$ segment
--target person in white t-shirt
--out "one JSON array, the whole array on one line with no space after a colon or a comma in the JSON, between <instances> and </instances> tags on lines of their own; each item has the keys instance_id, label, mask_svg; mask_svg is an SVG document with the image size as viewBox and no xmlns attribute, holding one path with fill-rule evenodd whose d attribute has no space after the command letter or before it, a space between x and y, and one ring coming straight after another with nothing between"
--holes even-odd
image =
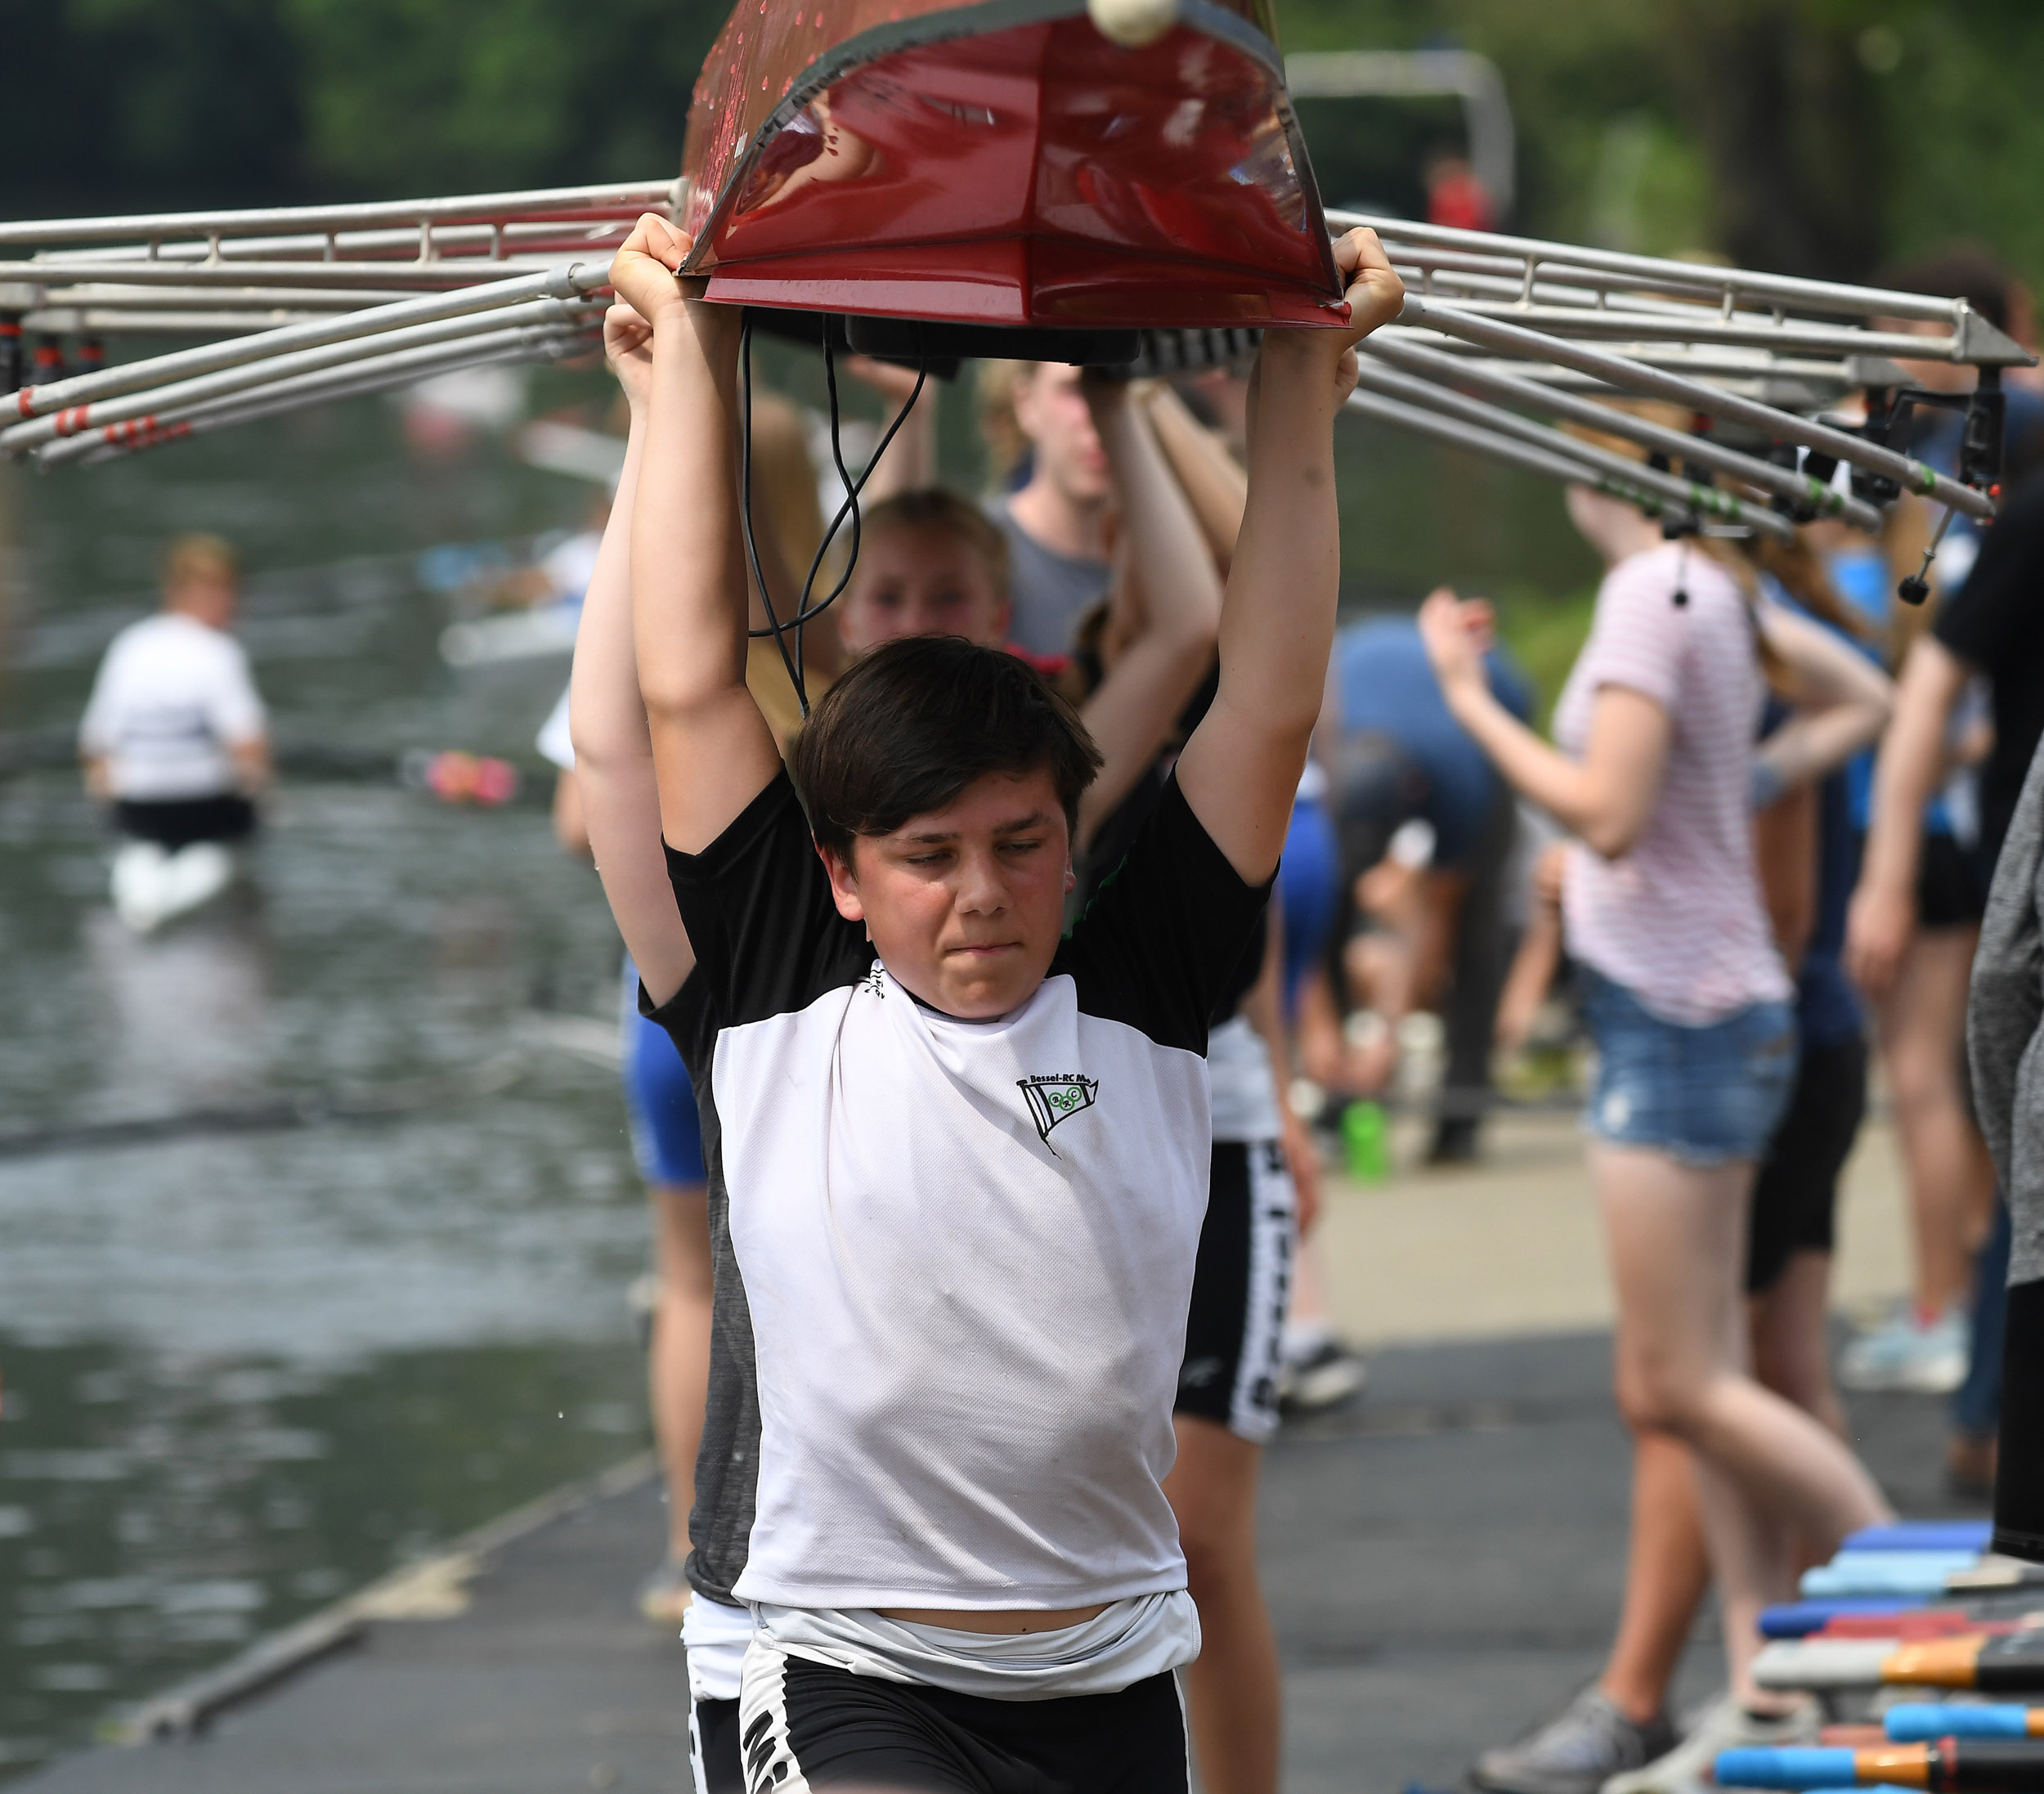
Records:
<instances>
[{"instance_id":1,"label":"person in white t-shirt","mask_svg":"<svg viewBox=\"0 0 2044 1794\"><path fill-rule=\"evenodd\" d=\"M249 836L257 821L253 800L268 781L271 764L267 715L242 648L229 632L237 603L240 569L232 548L217 536L191 533L173 540L164 555L162 609L117 635L100 666L79 732L79 751L89 791L111 803L119 830L132 841L150 842L173 854L195 843L231 842Z\"/></svg>"},{"instance_id":2,"label":"person in white t-shirt","mask_svg":"<svg viewBox=\"0 0 2044 1794\"><path fill-rule=\"evenodd\" d=\"M1333 635L1338 554L1332 424L1356 374L1350 345L1398 310L1403 291L1372 235L1354 231L1334 248L1350 280L1346 326L1271 334L1262 348L1247 517L1221 616L1219 694L1181 754L1156 812L1068 940L1063 927L1078 811L1102 756L1084 724L1016 655L948 635L881 644L836 680L796 740L791 774L744 684L745 579L734 499L740 318L675 278L689 242L648 213L612 263L612 285L649 332L652 369L631 553L632 648L640 697L613 720L644 729L664 841L599 855L607 892L642 972L641 1008L667 1025L690 1063L748 1322L762 1432L745 1568L731 1590L755 1621L741 1673L740 1724L752 1786L915 1786L975 1794L1026 1783L1092 1794L1184 1794L1187 1749L1172 1671L1197 1653L1197 1627L1163 1474L1210 1161L1208 1020L1263 909L1304 760ZM679 986L668 971L677 908L696 965Z\"/></svg>"}]
</instances>

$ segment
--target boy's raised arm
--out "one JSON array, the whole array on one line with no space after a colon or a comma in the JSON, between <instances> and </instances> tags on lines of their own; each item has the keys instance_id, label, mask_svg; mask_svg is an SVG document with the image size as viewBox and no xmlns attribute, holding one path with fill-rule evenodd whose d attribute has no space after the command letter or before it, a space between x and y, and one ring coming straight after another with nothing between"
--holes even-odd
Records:
<instances>
[{"instance_id":1,"label":"boy's raised arm","mask_svg":"<svg viewBox=\"0 0 2044 1794\"><path fill-rule=\"evenodd\" d=\"M637 314L622 304L613 307L605 320L606 354L630 404L627 453L580 620L571 683L570 728L576 761L573 779L590 852L621 933L651 997L661 1004L679 989L694 962L661 850L658 790L634 654L630 537L645 445L651 333Z\"/></svg>"},{"instance_id":2,"label":"boy's raised arm","mask_svg":"<svg viewBox=\"0 0 2044 1794\"><path fill-rule=\"evenodd\" d=\"M747 582L737 509L736 374L741 317L737 309L705 303L673 273L690 246L689 238L655 214L643 215L613 264L612 286L652 328L652 367L643 454L630 534L634 652L658 783L661 832L670 846L691 854L705 850L773 779L782 764L772 734L746 686Z\"/></svg>"},{"instance_id":3,"label":"boy's raised arm","mask_svg":"<svg viewBox=\"0 0 2044 1794\"><path fill-rule=\"evenodd\" d=\"M1357 229L1336 244L1337 260L1349 283L1350 321L1344 330L1273 330L1266 334L1252 390L1248 437L1248 501L1222 603L1217 697L1178 760L1177 779L1189 805L1239 875L1253 885L1268 880L1276 867L1321 698L1334 629L1340 558L1332 436L1334 417L1356 380L1353 344L1401 311L1404 291L1374 231Z\"/></svg>"},{"instance_id":4,"label":"boy's raised arm","mask_svg":"<svg viewBox=\"0 0 2044 1794\"><path fill-rule=\"evenodd\" d=\"M1117 579L1136 581L1137 623L1105 678L1081 711L1104 758L1100 774L1081 800L1080 836L1085 843L1154 760L1211 665L1221 605L1221 582L1193 513L1141 411L1125 388L1088 385L1087 396L1122 501L1125 540Z\"/></svg>"}]
</instances>

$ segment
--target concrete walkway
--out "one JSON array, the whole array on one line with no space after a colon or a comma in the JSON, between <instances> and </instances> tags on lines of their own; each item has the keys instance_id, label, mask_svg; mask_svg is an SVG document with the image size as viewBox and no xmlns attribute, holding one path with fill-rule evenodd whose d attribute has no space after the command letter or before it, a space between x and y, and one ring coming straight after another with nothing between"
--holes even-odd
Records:
<instances>
[{"instance_id":1,"label":"concrete walkway","mask_svg":"<svg viewBox=\"0 0 2044 1794\"><path fill-rule=\"evenodd\" d=\"M1320 1238L1336 1320L1350 1338L1371 1346L1609 1327L1613 1314L1600 1234L1585 1169L1582 1141L1573 1116L1545 1113L1495 1116L1488 1125L1481 1163L1432 1171L1416 1166L1424 1134L1418 1122L1401 1123L1393 1132L1397 1175L1374 1186L1331 1177ZM1834 1300L1845 1312L1859 1313L1892 1301L1907 1286L1907 1250L1899 1165L1890 1128L1878 1123L1864 1128L1842 1187Z\"/></svg>"},{"instance_id":2,"label":"concrete walkway","mask_svg":"<svg viewBox=\"0 0 2044 1794\"><path fill-rule=\"evenodd\" d=\"M1387 1794L1453 1787L1475 1751L1514 1734L1596 1671L1617 1608L1625 1532L1628 1446L1610 1402L1601 1266L1571 1125L1541 1120L1500 1124L1487 1166L1334 1193L1327 1249L1343 1320L1363 1338L1432 1338L1380 1350L1365 1398L1347 1409L1287 1428L1268 1455L1262 1510L1263 1558L1288 1677L1287 1794ZM19 1783L25 1794L558 1794L569 1789L686 1789L686 1693L680 1646L636 1619L629 1592L658 1549L662 1523L655 1491L644 1484L576 1509L487 1556L462 1611L439 1618L372 1623L359 1642L228 1715L197 1740L86 1754ZM1850 1404L1857 1442L1903 1513L1958 1512L1941 1491L1942 1403L1882 1397ZM1847 1286L1868 1294L1893 1285L1894 1224L1884 1233L1879 1137L1856 1165L1847 1236ZM1709 1693L1717 1666L1706 1621L1683 1672L1683 1699Z\"/></svg>"}]
</instances>

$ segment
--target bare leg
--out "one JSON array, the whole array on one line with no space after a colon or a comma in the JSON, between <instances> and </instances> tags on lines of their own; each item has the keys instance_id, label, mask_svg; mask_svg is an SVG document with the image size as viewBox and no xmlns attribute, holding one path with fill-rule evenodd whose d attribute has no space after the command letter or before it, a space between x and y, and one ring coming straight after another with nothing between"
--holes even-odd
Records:
<instances>
[{"instance_id":1,"label":"bare leg","mask_svg":"<svg viewBox=\"0 0 2044 1794\"><path fill-rule=\"evenodd\" d=\"M1913 1296L1920 1317L1931 1320L1965 1298L1970 1286L1971 1259L1986 1231L1993 1189L1992 1166L1966 1104L1959 1079L1969 973L1979 931L1976 926L1919 930L1905 953L1896 982L1880 1011L1880 1033L1899 1140L1907 1176L1914 1255Z\"/></svg>"},{"instance_id":2,"label":"bare leg","mask_svg":"<svg viewBox=\"0 0 2044 1794\"><path fill-rule=\"evenodd\" d=\"M1809 1413L1842 1440L1848 1436L1845 1417L1832 1376L1826 1329L1831 1254L1812 1250L1792 1252L1780 1276L1770 1288L1752 1299L1749 1304L1755 1375L1763 1384Z\"/></svg>"},{"instance_id":3,"label":"bare leg","mask_svg":"<svg viewBox=\"0 0 2044 1794\"><path fill-rule=\"evenodd\" d=\"M1635 1723L1645 1724L1660 1712L1711 1576L1688 1446L1670 1433L1649 1429L1634 1433L1630 1534L1624 1601L1616 1637L1599 1684L1605 1693Z\"/></svg>"},{"instance_id":4,"label":"bare leg","mask_svg":"<svg viewBox=\"0 0 2044 1794\"><path fill-rule=\"evenodd\" d=\"M1178 1442L1177 1462L1163 1486L1178 1518L1190 1589L1199 1611L1202 1653L1185 1675L1200 1778L1207 1794L1276 1794L1279 1772L1281 1690L1275 1640L1260 1587L1256 1560L1256 1492L1262 1451L1213 1420L1181 1415L1173 1420Z\"/></svg>"},{"instance_id":5,"label":"bare leg","mask_svg":"<svg viewBox=\"0 0 2044 1794\"><path fill-rule=\"evenodd\" d=\"M1634 1721L1643 1724L1661 1709L1710 1577L1691 1453L1679 1440L1665 1433L1646 1431L1635 1435L1631 1535L1625 1599L1616 1639L1599 1685ZM1799 1250L1775 1284L1749 1304L1755 1375L1762 1384L1812 1415L1842 1439L1845 1435L1845 1415L1831 1379L1825 1327L1831 1260L1828 1254ZM1822 1560L1821 1550L1798 1553L1797 1566Z\"/></svg>"},{"instance_id":6,"label":"bare leg","mask_svg":"<svg viewBox=\"0 0 2044 1794\"><path fill-rule=\"evenodd\" d=\"M1747 1375L1740 1280L1751 1164L1692 1168L1659 1153L1599 1143L1591 1148L1591 1169L1604 1220L1619 1307L1617 1388L1621 1407L1635 1429L1666 1430L1682 1438L1701 1460L1698 1487L1706 1537L1726 1617L1728 1662L1736 1696L1756 1700L1748 1671L1759 1640L1752 1626L1760 1607L1786 1593L1788 1529L1798 1528L1827 1549L1853 1528L1888 1518L1891 1510L1867 1473L1836 1437Z\"/></svg>"},{"instance_id":7,"label":"bare leg","mask_svg":"<svg viewBox=\"0 0 2044 1794\"><path fill-rule=\"evenodd\" d=\"M1293 1276L1287 1323L1288 1329L1301 1334L1311 1333L1331 1336L1332 1326L1329 1312L1325 1280L1315 1236L1306 1236L1299 1240L1294 1262Z\"/></svg>"},{"instance_id":8,"label":"bare leg","mask_svg":"<svg viewBox=\"0 0 2044 1794\"><path fill-rule=\"evenodd\" d=\"M1328 973L1323 967L1315 967L1302 980L1298 998L1296 1026L1300 1068L1305 1075L1332 1093L1343 1093L1345 1046L1340 1016Z\"/></svg>"},{"instance_id":9,"label":"bare leg","mask_svg":"<svg viewBox=\"0 0 2044 1794\"><path fill-rule=\"evenodd\" d=\"M649 1191L655 1221L656 1263L660 1287L649 1357L649 1395L656 1442L668 1493L670 1554L678 1563L688 1552L688 1517L693 1504L694 1468L704 1424L708 1377L711 1277L706 1191L702 1186L652 1186Z\"/></svg>"}]
</instances>

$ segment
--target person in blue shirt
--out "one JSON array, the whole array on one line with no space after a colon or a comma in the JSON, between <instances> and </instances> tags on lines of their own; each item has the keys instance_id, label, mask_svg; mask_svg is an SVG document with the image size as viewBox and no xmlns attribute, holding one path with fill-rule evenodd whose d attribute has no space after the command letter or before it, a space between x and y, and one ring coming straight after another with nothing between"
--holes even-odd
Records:
<instances>
[{"instance_id":1,"label":"person in blue shirt","mask_svg":"<svg viewBox=\"0 0 2044 1794\"><path fill-rule=\"evenodd\" d=\"M1516 806L1484 754L1449 713L1412 617L1383 615L1348 626L1337 637L1317 750L1331 783L1329 801L1339 842L1344 917L1334 935L1334 952L1364 971L1373 959L1369 946L1348 951L1360 910L1369 908L1392 921L1397 976L1372 979L1375 1006L1387 1025L1381 1047L1321 1065L1363 1092L1382 1085L1394 1068L1396 1021L1446 989L1447 1062L1430 1159L1450 1163L1474 1156L1481 1116L1488 1098L1493 1022L1505 967L1502 904L1504 876L1516 833ZM1531 714L1531 688L1523 673L1499 649L1486 661L1492 690L1522 720Z\"/></svg>"}]
</instances>

